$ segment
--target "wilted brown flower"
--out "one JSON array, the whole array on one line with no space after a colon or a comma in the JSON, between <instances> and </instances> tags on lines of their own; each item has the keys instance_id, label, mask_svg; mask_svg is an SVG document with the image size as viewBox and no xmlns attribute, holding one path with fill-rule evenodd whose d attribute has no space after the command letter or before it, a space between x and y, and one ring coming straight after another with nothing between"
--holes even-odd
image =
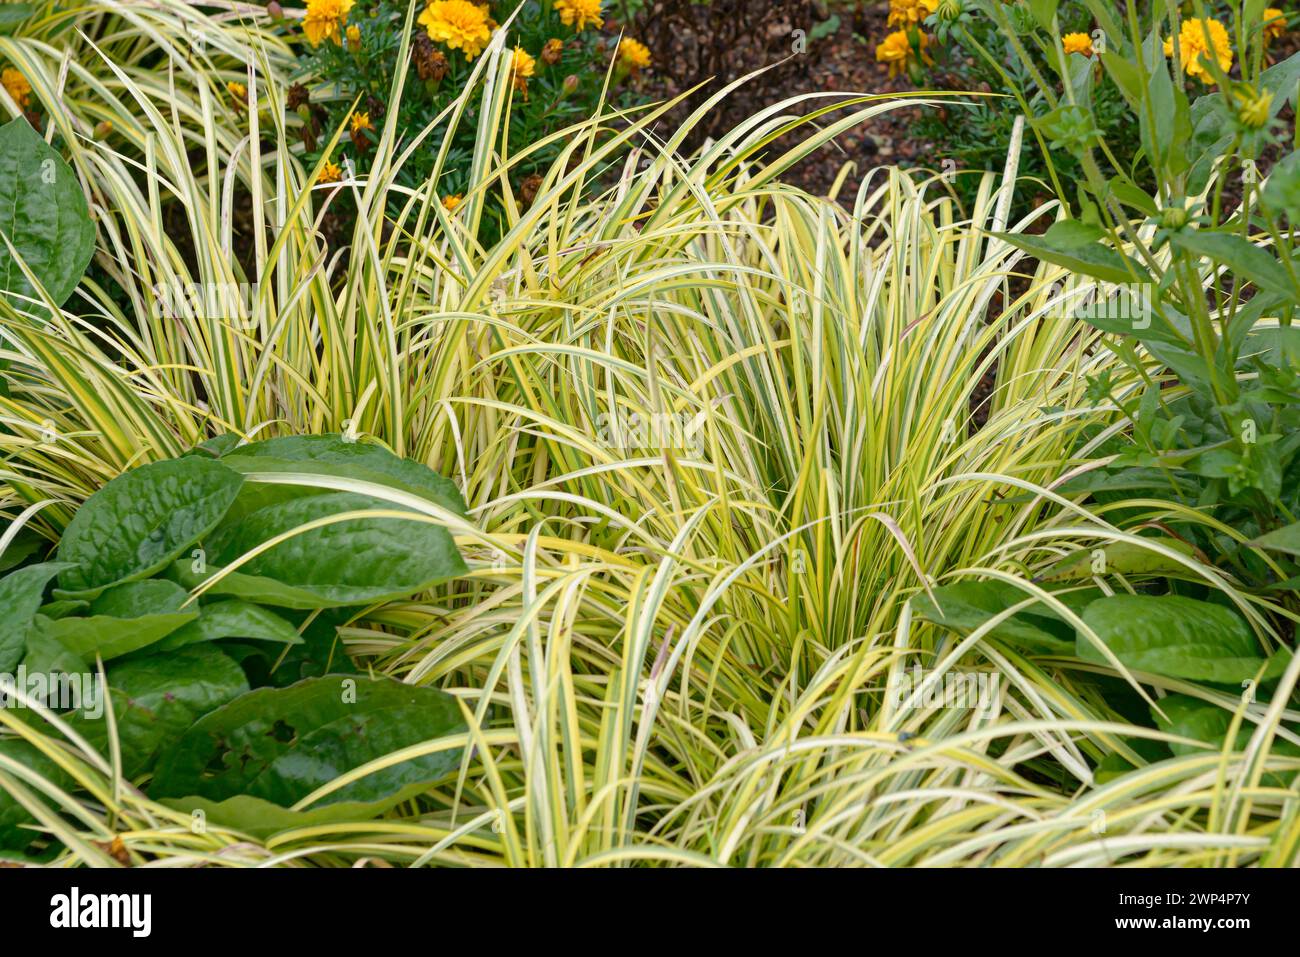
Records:
<instances>
[{"instance_id":1,"label":"wilted brown flower","mask_svg":"<svg viewBox=\"0 0 1300 957\"><path fill-rule=\"evenodd\" d=\"M425 33L420 33L415 36L412 56L420 79L437 85L446 75L450 67L444 54L436 48L432 40Z\"/></svg>"},{"instance_id":2,"label":"wilted brown flower","mask_svg":"<svg viewBox=\"0 0 1300 957\"><path fill-rule=\"evenodd\" d=\"M520 183L519 188L519 195L523 208L529 208L535 199L543 183L543 179L541 175L537 174L531 174L523 179Z\"/></svg>"},{"instance_id":3,"label":"wilted brown flower","mask_svg":"<svg viewBox=\"0 0 1300 957\"><path fill-rule=\"evenodd\" d=\"M300 83L294 83L289 87L286 97L286 108L291 111L296 111L300 107L310 102L310 93L306 86Z\"/></svg>"},{"instance_id":4,"label":"wilted brown flower","mask_svg":"<svg viewBox=\"0 0 1300 957\"><path fill-rule=\"evenodd\" d=\"M547 40L542 49L540 55L541 60L548 66L553 66L560 62L563 54L564 44L562 40L558 38L552 38Z\"/></svg>"}]
</instances>

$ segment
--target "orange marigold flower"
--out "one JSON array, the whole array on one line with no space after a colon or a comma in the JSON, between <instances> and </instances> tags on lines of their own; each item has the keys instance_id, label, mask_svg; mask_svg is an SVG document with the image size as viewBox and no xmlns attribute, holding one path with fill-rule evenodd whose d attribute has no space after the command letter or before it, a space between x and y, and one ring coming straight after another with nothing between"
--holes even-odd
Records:
<instances>
[{"instance_id":1,"label":"orange marigold flower","mask_svg":"<svg viewBox=\"0 0 1300 957\"><path fill-rule=\"evenodd\" d=\"M342 43L341 28L356 0L308 0L305 16L303 20L303 29L307 39L311 45L316 46L328 39L338 45Z\"/></svg>"},{"instance_id":2,"label":"orange marigold flower","mask_svg":"<svg viewBox=\"0 0 1300 957\"><path fill-rule=\"evenodd\" d=\"M651 55L649 49L642 43L632 38L624 38L619 42L618 53L619 58L634 74L641 69L649 67L651 63Z\"/></svg>"},{"instance_id":3,"label":"orange marigold flower","mask_svg":"<svg viewBox=\"0 0 1300 957\"><path fill-rule=\"evenodd\" d=\"M430 40L445 44L448 48L461 50L470 61L482 52L490 40L494 25L490 19L487 7L474 4L466 0L431 0L417 21L425 27Z\"/></svg>"},{"instance_id":4,"label":"orange marigold flower","mask_svg":"<svg viewBox=\"0 0 1300 957\"><path fill-rule=\"evenodd\" d=\"M1180 60L1187 75L1195 77L1207 84L1213 84L1215 80L1206 66L1206 59L1212 55L1225 73L1232 69L1233 53L1228 33L1222 23L1213 19L1190 18L1183 20L1178 39ZM1173 56L1173 38L1164 40L1164 52L1166 56ZM1207 29L1210 42L1205 41Z\"/></svg>"},{"instance_id":5,"label":"orange marigold flower","mask_svg":"<svg viewBox=\"0 0 1300 957\"><path fill-rule=\"evenodd\" d=\"M342 172L339 166L331 161L327 160L323 165L317 180L318 183L323 184L339 182L341 179Z\"/></svg>"},{"instance_id":6,"label":"orange marigold flower","mask_svg":"<svg viewBox=\"0 0 1300 957\"><path fill-rule=\"evenodd\" d=\"M1281 36L1287 30L1287 21L1286 14L1281 9L1269 7L1265 9L1263 15L1263 32L1266 42Z\"/></svg>"},{"instance_id":7,"label":"orange marigold flower","mask_svg":"<svg viewBox=\"0 0 1300 957\"><path fill-rule=\"evenodd\" d=\"M32 91L32 87L20 71L12 68L5 68L0 73L0 83L18 106L24 107L28 106L29 97Z\"/></svg>"},{"instance_id":8,"label":"orange marigold flower","mask_svg":"<svg viewBox=\"0 0 1300 957\"><path fill-rule=\"evenodd\" d=\"M1067 33L1061 38L1065 54L1077 53L1090 57L1094 52L1090 35L1082 32Z\"/></svg>"},{"instance_id":9,"label":"orange marigold flower","mask_svg":"<svg viewBox=\"0 0 1300 957\"><path fill-rule=\"evenodd\" d=\"M601 13L601 0L556 0L554 8L565 25L581 31L589 24L594 26L598 29L604 26L604 22Z\"/></svg>"},{"instance_id":10,"label":"orange marigold flower","mask_svg":"<svg viewBox=\"0 0 1300 957\"><path fill-rule=\"evenodd\" d=\"M899 29L887 35L886 39L875 48L875 58L879 62L888 64L890 78L897 76L905 71L909 63L916 60L916 53L905 29ZM923 33L919 35L919 46L923 57L928 57L925 52L929 42L929 37Z\"/></svg>"},{"instance_id":11,"label":"orange marigold flower","mask_svg":"<svg viewBox=\"0 0 1300 957\"><path fill-rule=\"evenodd\" d=\"M927 17L936 12L938 5L938 0L890 0L890 9L887 20L888 26L903 27L915 25L924 21Z\"/></svg>"}]
</instances>

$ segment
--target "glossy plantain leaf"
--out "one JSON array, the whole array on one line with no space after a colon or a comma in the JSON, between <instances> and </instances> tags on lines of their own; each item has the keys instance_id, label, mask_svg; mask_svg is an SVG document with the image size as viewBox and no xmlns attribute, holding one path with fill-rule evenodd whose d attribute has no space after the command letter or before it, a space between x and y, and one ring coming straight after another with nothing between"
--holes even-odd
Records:
<instances>
[{"instance_id":1,"label":"glossy plantain leaf","mask_svg":"<svg viewBox=\"0 0 1300 957\"><path fill-rule=\"evenodd\" d=\"M73 783L70 775L28 741L9 738L0 740L0 758L15 762L39 774L46 780L58 787L68 789ZM4 787L0 785L0 849L22 850L40 835L37 831L23 826L33 822L34 818ZM0 771L8 775L39 800L46 800L34 785L0 762Z\"/></svg>"},{"instance_id":2,"label":"glossy plantain leaf","mask_svg":"<svg viewBox=\"0 0 1300 957\"><path fill-rule=\"evenodd\" d=\"M1225 607L1181 596L1116 595L1095 600L1083 611L1083 619L1126 667L1164 676L1231 684L1255 678L1266 664L1260 646L1244 619ZM1105 662L1103 654L1081 632L1076 638L1077 656L1086 661Z\"/></svg>"},{"instance_id":3,"label":"glossy plantain leaf","mask_svg":"<svg viewBox=\"0 0 1300 957\"><path fill-rule=\"evenodd\" d=\"M1152 717L1160 730L1205 743L1200 746L1172 742L1168 745L1175 755L1193 754L1207 750L1222 751L1234 716L1232 712L1203 700L1183 695L1169 695L1159 700L1161 713L1152 709ZM1270 753L1288 757L1300 756L1300 748L1285 739L1274 737L1269 747ZM1244 751L1257 726L1244 718L1239 725L1234 747L1236 751ZM1265 785L1288 787L1295 777L1295 772L1282 775L1265 775Z\"/></svg>"},{"instance_id":4,"label":"glossy plantain leaf","mask_svg":"<svg viewBox=\"0 0 1300 957\"><path fill-rule=\"evenodd\" d=\"M292 645L301 643L302 639L292 625L276 614L255 604L237 599L228 599L205 605L200 609L198 619L183 626L162 640L150 651L161 652L194 644L232 638L269 641Z\"/></svg>"},{"instance_id":5,"label":"glossy plantain leaf","mask_svg":"<svg viewBox=\"0 0 1300 957\"><path fill-rule=\"evenodd\" d=\"M435 689L406 685L393 680L330 675L303 681L286 688L263 688L248 693L200 719L160 756L149 796L168 799L168 805L189 810L202 807L211 820L259 834L325 818L362 819L375 816L453 771L460 761L459 747L414 758L365 776L311 804L303 814L274 814L272 807L288 813L293 805L342 774L395 751L465 731L465 725L453 697Z\"/></svg>"},{"instance_id":6,"label":"glossy plantain leaf","mask_svg":"<svg viewBox=\"0 0 1300 957\"><path fill-rule=\"evenodd\" d=\"M0 555L0 573L20 565L31 557L43 552L49 548L50 542L29 526L23 526ZM0 364L0 370L4 366Z\"/></svg>"},{"instance_id":7,"label":"glossy plantain leaf","mask_svg":"<svg viewBox=\"0 0 1300 957\"><path fill-rule=\"evenodd\" d=\"M0 128L0 233L9 243L0 240L0 293L15 294L9 299L16 309L32 308L19 297L39 298L10 249L10 244L56 305L62 305L72 293L88 265L93 252L95 235L84 193L73 171L56 151L51 148L24 117L17 117Z\"/></svg>"},{"instance_id":8,"label":"glossy plantain leaf","mask_svg":"<svg viewBox=\"0 0 1300 957\"><path fill-rule=\"evenodd\" d=\"M223 596L284 609L307 610L335 607L336 603L312 591L287 585L271 578L230 571L209 587L204 594L211 597ZM203 573L194 573L189 560L173 563L168 572L169 577L187 589L194 589L221 573L224 569L219 566L208 566Z\"/></svg>"},{"instance_id":9,"label":"glossy plantain leaf","mask_svg":"<svg viewBox=\"0 0 1300 957\"><path fill-rule=\"evenodd\" d=\"M1177 572L1183 568L1178 562L1147 547L1127 542L1110 542L1101 551L1102 555L1095 555L1092 549L1081 549L1054 564L1040 577L1042 581L1055 582L1087 579L1099 574L1151 575ZM1179 539L1160 537L1149 540L1186 556L1194 555L1193 547Z\"/></svg>"},{"instance_id":10,"label":"glossy plantain leaf","mask_svg":"<svg viewBox=\"0 0 1300 957\"><path fill-rule=\"evenodd\" d=\"M163 580L127 582L109 589L90 603L87 616L43 620L40 628L47 635L84 660L92 662L97 654L106 661L149 646L199 617L197 608L181 610L188 596L186 591L174 582Z\"/></svg>"},{"instance_id":11,"label":"glossy plantain leaf","mask_svg":"<svg viewBox=\"0 0 1300 957\"><path fill-rule=\"evenodd\" d=\"M1262 548L1294 555L1300 555L1300 521L1272 531L1256 539L1249 544Z\"/></svg>"},{"instance_id":12,"label":"glossy plantain leaf","mask_svg":"<svg viewBox=\"0 0 1300 957\"><path fill-rule=\"evenodd\" d=\"M92 670L87 662L49 634L48 629L52 621L38 614L26 634L26 652L21 663L28 675L36 674L45 675L87 674ZM37 699L44 700L45 696L37 694Z\"/></svg>"},{"instance_id":13,"label":"glossy plantain leaf","mask_svg":"<svg viewBox=\"0 0 1300 957\"><path fill-rule=\"evenodd\" d=\"M114 664L108 671L108 684L121 748L123 773L131 778L149 769L161 747L179 739L198 719L250 690L240 665L211 645L198 645L161 654L143 656ZM101 701L99 710L82 708L72 719L77 731L103 754L108 754L108 732Z\"/></svg>"},{"instance_id":14,"label":"glossy plantain leaf","mask_svg":"<svg viewBox=\"0 0 1300 957\"><path fill-rule=\"evenodd\" d=\"M1000 581L957 582L934 588L934 602L924 593L912 600L915 613L921 618L967 634L979 628L995 615L1025 600L1029 595L1019 587ZM1044 613L1044 605L1030 605L1031 611L1020 611L987 633L1014 646L1038 653L1069 654L1073 651L1072 629L1054 616Z\"/></svg>"},{"instance_id":15,"label":"glossy plantain leaf","mask_svg":"<svg viewBox=\"0 0 1300 957\"><path fill-rule=\"evenodd\" d=\"M110 481L83 504L69 524L58 549L58 559L80 565L60 574L60 584L70 597L86 597L81 594L150 575L166 566L218 524L243 486L243 477L216 461L195 456L157 462L134 469Z\"/></svg>"},{"instance_id":16,"label":"glossy plantain leaf","mask_svg":"<svg viewBox=\"0 0 1300 957\"><path fill-rule=\"evenodd\" d=\"M318 607L354 605L405 597L424 590L435 583L463 574L467 569L447 529L418 519L353 518L296 534L240 566L241 575L271 579L296 593L315 595ZM236 527L224 529L223 545L214 557L218 565L227 565L270 539L322 518L360 510L393 510L395 506L372 497L350 493L328 493L268 505L242 518ZM275 605L274 597L264 600Z\"/></svg>"},{"instance_id":17,"label":"glossy plantain leaf","mask_svg":"<svg viewBox=\"0 0 1300 957\"><path fill-rule=\"evenodd\" d=\"M372 442L348 441L338 434L313 436L286 436L238 447L222 456L222 463L244 474L260 472L307 473L361 480L387 486L419 496L463 517L466 511L463 497L454 483L420 463L400 457L383 447Z\"/></svg>"},{"instance_id":18,"label":"glossy plantain leaf","mask_svg":"<svg viewBox=\"0 0 1300 957\"><path fill-rule=\"evenodd\" d=\"M0 672L9 673L22 659L26 649L25 641L28 629L41 606L42 598L47 584L55 575L69 566L58 563L44 563L25 567L0 579Z\"/></svg>"}]
</instances>

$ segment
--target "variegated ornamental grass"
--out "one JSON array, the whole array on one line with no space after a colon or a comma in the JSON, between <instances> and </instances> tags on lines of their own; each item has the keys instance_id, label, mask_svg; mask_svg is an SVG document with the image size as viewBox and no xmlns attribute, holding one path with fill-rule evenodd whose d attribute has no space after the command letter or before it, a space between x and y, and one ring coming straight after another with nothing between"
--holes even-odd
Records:
<instances>
[{"instance_id":1,"label":"variegated ornamental grass","mask_svg":"<svg viewBox=\"0 0 1300 957\"><path fill-rule=\"evenodd\" d=\"M318 824L255 839L152 803L123 775L116 747L101 755L76 735L36 735L20 710L0 711L6 734L30 738L77 782L79 794L0 756L0 782L64 847L62 861L106 865L115 835L138 864L192 864L707 865L1222 865L1295 863L1300 837L1300 802L1278 779L1300 765L1272 745L1289 709L1218 695L1254 733L1244 746L1144 762L1133 741L1171 737L1123 717L1090 679L1121 665L1023 652L990 636L1007 612L960 639L913 614L917 596L951 581L996 577L1042 595L1034 577L1080 546L1144 541L1055 491L1122 422L1114 409L1085 402L1086 376L1111 368L1120 392L1136 387L1093 329L1063 317L1060 268L1039 264L1026 276L1021 251L989 233L1031 225L1006 221L1017 168L987 178L972 210L959 214L938 181L882 168L844 205L781 184L781 173L840 132L916 100L811 96L773 105L690 158L653 122L663 108L628 117L606 110L562 137L565 150L529 207L513 206L510 231L487 249L474 240L486 194L511 189L515 147L504 139L510 53L500 34L476 65L485 94L470 194L450 213L431 194L392 185L404 157L448 142L445 125L408 141L388 122L367 179L322 187L294 158L283 123L283 57L232 15L197 63L173 46L164 67L135 68L127 51L177 38L189 13L175 3L125 4L115 53L86 43L60 83L61 51L38 40L0 39L0 53L23 63L93 202L102 257L127 300L85 281L55 319L0 308L19 398L0 398L6 512L56 535L82 499L127 467L178 454L216 431L255 435L339 432L372 437L456 480L470 508L467 522L435 509L426 517L451 524L471 574L422 597L365 609L339 632L363 668L453 693L471 730L387 756L380 765L463 745L459 770L378 820ZM239 318L158 314L152 288L257 281L255 294ZM983 709L890 692L918 663L930 678L981 676L994 691ZM348 252L323 245L317 224L343 190L359 210ZM241 273L232 223L240 190L252 195L254 276ZM1213 583L1247 612L1265 602L1183 554L1180 576ZM164 198L185 204L196 262L187 264L164 226ZM1211 692L1162 676L1124 674L1145 695ZM247 114L220 109L217 80L240 77L249 87ZM987 373L993 386L983 427L972 428L972 396ZM85 131L107 118L127 142L95 141ZM366 773L369 765L298 802L302 808ZM1157 522L1172 504L1129 502ZM1285 702L1299 666L1290 667L1273 701ZM1098 776L1108 755L1134 767ZM777 139L797 129L803 139L786 152ZM444 121L464 123L465 94ZM791 114L830 108L811 125Z\"/></svg>"}]
</instances>

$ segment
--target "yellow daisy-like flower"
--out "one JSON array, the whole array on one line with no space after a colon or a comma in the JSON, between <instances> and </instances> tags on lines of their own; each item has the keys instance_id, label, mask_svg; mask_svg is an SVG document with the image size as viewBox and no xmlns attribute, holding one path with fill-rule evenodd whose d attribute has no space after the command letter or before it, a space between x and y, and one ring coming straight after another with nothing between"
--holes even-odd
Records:
<instances>
[{"instance_id":1,"label":"yellow daisy-like flower","mask_svg":"<svg viewBox=\"0 0 1300 957\"><path fill-rule=\"evenodd\" d=\"M890 9L887 20L888 26L905 27L920 23L937 10L939 0L890 0Z\"/></svg>"},{"instance_id":2,"label":"yellow daisy-like flower","mask_svg":"<svg viewBox=\"0 0 1300 957\"><path fill-rule=\"evenodd\" d=\"M1062 43L1065 54L1079 53L1085 56L1091 56L1094 52L1090 35L1082 32L1075 32L1062 35Z\"/></svg>"},{"instance_id":3,"label":"yellow daisy-like flower","mask_svg":"<svg viewBox=\"0 0 1300 957\"><path fill-rule=\"evenodd\" d=\"M234 81L230 81L226 83L226 89L233 99L242 103L247 101L248 92L245 84Z\"/></svg>"},{"instance_id":4,"label":"yellow daisy-like flower","mask_svg":"<svg viewBox=\"0 0 1300 957\"><path fill-rule=\"evenodd\" d=\"M875 57L878 62L889 64L889 75L892 79L905 71L909 62L916 59L916 53L909 39L907 30L900 29L887 35L886 39L875 47ZM919 37L919 44L923 57L930 38L922 33Z\"/></svg>"},{"instance_id":5,"label":"yellow daisy-like flower","mask_svg":"<svg viewBox=\"0 0 1300 957\"><path fill-rule=\"evenodd\" d=\"M623 64L627 66L634 73L643 68L649 67L651 63L651 55L649 49L642 43L632 38L625 38L620 41L618 49L618 55Z\"/></svg>"},{"instance_id":6,"label":"yellow daisy-like flower","mask_svg":"<svg viewBox=\"0 0 1300 957\"><path fill-rule=\"evenodd\" d=\"M604 23L601 13L601 0L556 0L554 7L555 11L559 13L561 20L566 26L571 26L580 31L584 29L589 24L599 28L603 27Z\"/></svg>"},{"instance_id":7,"label":"yellow daisy-like flower","mask_svg":"<svg viewBox=\"0 0 1300 957\"><path fill-rule=\"evenodd\" d=\"M1221 22L1211 19L1191 18L1183 21L1178 39L1180 60L1187 75L1196 77L1206 84L1213 84L1215 80L1205 65L1205 57L1213 54L1219 66L1225 73L1230 70L1233 62L1233 52L1228 34ZM1173 56L1173 38L1164 40L1164 52L1166 56ZM1207 28L1211 44L1205 41Z\"/></svg>"},{"instance_id":8,"label":"yellow daisy-like flower","mask_svg":"<svg viewBox=\"0 0 1300 957\"><path fill-rule=\"evenodd\" d=\"M417 21L425 27L430 40L445 44L448 48L461 50L469 61L481 53L490 40L493 27L487 7L477 5L466 0L432 0Z\"/></svg>"},{"instance_id":9,"label":"yellow daisy-like flower","mask_svg":"<svg viewBox=\"0 0 1300 957\"><path fill-rule=\"evenodd\" d=\"M20 71L12 68L5 68L0 73L0 83L17 105L25 108L28 104L30 95L32 91L32 87Z\"/></svg>"},{"instance_id":10,"label":"yellow daisy-like flower","mask_svg":"<svg viewBox=\"0 0 1300 957\"><path fill-rule=\"evenodd\" d=\"M462 202L462 196L458 194L443 197L442 204L445 210L452 213Z\"/></svg>"},{"instance_id":11,"label":"yellow daisy-like flower","mask_svg":"<svg viewBox=\"0 0 1300 957\"><path fill-rule=\"evenodd\" d=\"M317 180L318 184L325 184L339 182L341 179L342 172L339 166L331 161L327 160L323 165Z\"/></svg>"},{"instance_id":12,"label":"yellow daisy-like flower","mask_svg":"<svg viewBox=\"0 0 1300 957\"><path fill-rule=\"evenodd\" d=\"M351 113L350 122L350 128L352 136L356 137L360 132L374 129L371 123L368 112L358 112Z\"/></svg>"},{"instance_id":13,"label":"yellow daisy-like flower","mask_svg":"<svg viewBox=\"0 0 1300 957\"><path fill-rule=\"evenodd\" d=\"M349 25L346 30L346 36L347 46L349 50L355 51L360 48L361 38L361 32L359 27L355 25Z\"/></svg>"},{"instance_id":14,"label":"yellow daisy-like flower","mask_svg":"<svg viewBox=\"0 0 1300 957\"><path fill-rule=\"evenodd\" d=\"M1281 36L1285 32L1287 25L1286 15L1280 8L1265 8L1263 15L1264 26L1263 31L1266 42Z\"/></svg>"},{"instance_id":15,"label":"yellow daisy-like flower","mask_svg":"<svg viewBox=\"0 0 1300 957\"><path fill-rule=\"evenodd\" d=\"M328 39L333 41L337 46L342 44L342 35L341 28L356 0L308 0L306 14L303 20L303 29L309 43L316 46Z\"/></svg>"}]
</instances>

